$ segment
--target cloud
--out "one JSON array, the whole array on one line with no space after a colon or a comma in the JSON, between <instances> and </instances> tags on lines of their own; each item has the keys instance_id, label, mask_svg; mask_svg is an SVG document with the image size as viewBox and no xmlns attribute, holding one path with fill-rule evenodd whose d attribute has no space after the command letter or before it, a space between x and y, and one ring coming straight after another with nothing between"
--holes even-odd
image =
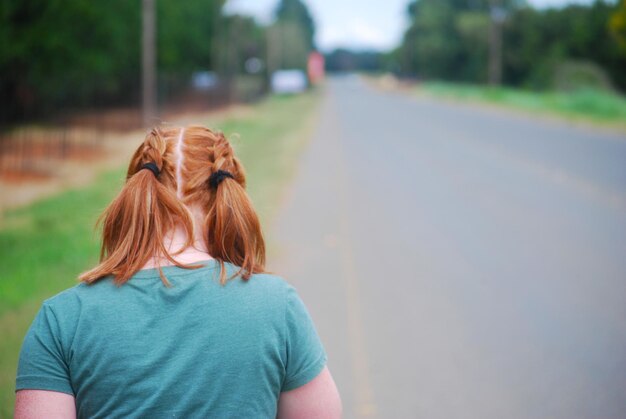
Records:
<instances>
[{"instance_id":1,"label":"cloud","mask_svg":"<svg viewBox=\"0 0 626 419\"><path fill-rule=\"evenodd\" d=\"M393 46L393 39L379 27L373 25L358 17L354 17L340 25L322 27L318 38L321 48L327 50L342 46L348 46L352 48L366 48L385 49Z\"/></svg>"}]
</instances>

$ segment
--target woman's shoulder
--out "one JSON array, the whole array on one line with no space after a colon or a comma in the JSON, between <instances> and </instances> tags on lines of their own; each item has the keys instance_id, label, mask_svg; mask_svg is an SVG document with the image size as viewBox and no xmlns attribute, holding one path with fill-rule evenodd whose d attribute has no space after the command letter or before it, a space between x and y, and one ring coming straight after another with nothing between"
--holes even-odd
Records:
<instances>
[{"instance_id":1,"label":"woman's shoulder","mask_svg":"<svg viewBox=\"0 0 626 419\"><path fill-rule=\"evenodd\" d=\"M73 286L59 292L43 301L42 306L51 308L53 309L61 307L65 309L65 310L73 308L79 308L85 296L89 294L88 289L97 285L92 285L80 282ZM104 280L102 283L98 285L99 288L108 286Z\"/></svg>"},{"instance_id":2,"label":"woman's shoulder","mask_svg":"<svg viewBox=\"0 0 626 419\"><path fill-rule=\"evenodd\" d=\"M246 280L241 279L242 282L246 282L253 285L266 288L280 290L285 290L291 286L286 278L277 274L268 272L258 273L250 275L250 278Z\"/></svg>"},{"instance_id":3,"label":"woman's shoulder","mask_svg":"<svg viewBox=\"0 0 626 419\"><path fill-rule=\"evenodd\" d=\"M136 288L142 288L153 282L165 287L162 283L158 274L152 275L144 274L144 276L138 276L139 281L135 282L131 281L121 285L116 285L112 277L106 277L93 283L88 283L81 282L54 295L44 300L42 305L53 309L62 309L64 312L83 309L95 304L100 305L108 301L122 297L127 287ZM266 301L285 302L297 295L295 289L286 278L273 272L253 273L248 279L244 279L239 275L229 280L223 285L219 285L219 269L209 269L204 272L212 272L212 288L222 289L227 293L233 292L237 294L253 297L260 296ZM203 282L209 278L200 270L196 271L176 272L170 269L164 273L174 288L183 284L193 277L198 281ZM239 270L237 266L226 263L227 274L231 275ZM147 278L153 279L155 281L143 281Z\"/></svg>"},{"instance_id":4,"label":"woman's shoulder","mask_svg":"<svg viewBox=\"0 0 626 419\"><path fill-rule=\"evenodd\" d=\"M286 278L277 274L269 272L251 274L247 280L240 277L234 279L233 285L245 292L260 293L267 297L272 295L283 300L291 292L295 289L293 287Z\"/></svg>"}]
</instances>

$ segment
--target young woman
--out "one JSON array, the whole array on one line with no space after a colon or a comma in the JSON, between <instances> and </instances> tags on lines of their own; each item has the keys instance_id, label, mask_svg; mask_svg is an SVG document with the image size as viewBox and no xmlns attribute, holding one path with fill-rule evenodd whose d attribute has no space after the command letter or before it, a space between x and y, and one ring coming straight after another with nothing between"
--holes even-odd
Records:
<instances>
[{"instance_id":1,"label":"young woman","mask_svg":"<svg viewBox=\"0 0 626 419\"><path fill-rule=\"evenodd\" d=\"M326 363L326 355L307 310L294 289L282 279L264 272L265 247L258 219L246 193L244 170L225 137L202 126L153 129L132 157L124 187L102 216L103 235L100 264L80 276L82 283L45 301L25 338L20 355L16 384L15 418L211 417L222 418L334 418L341 416L341 401Z\"/></svg>"}]
</instances>

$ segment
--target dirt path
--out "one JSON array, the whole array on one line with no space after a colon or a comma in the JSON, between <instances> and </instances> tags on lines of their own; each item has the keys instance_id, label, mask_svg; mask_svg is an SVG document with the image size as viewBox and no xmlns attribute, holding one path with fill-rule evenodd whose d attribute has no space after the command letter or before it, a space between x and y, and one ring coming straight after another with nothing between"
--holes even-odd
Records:
<instances>
[{"instance_id":1,"label":"dirt path","mask_svg":"<svg viewBox=\"0 0 626 419\"><path fill-rule=\"evenodd\" d=\"M63 159L50 157L43 162L46 168L46 175L23 173L17 175L0 177L0 216L4 211L23 206L70 188L82 187L91 183L99 173L118 167L124 167L145 135L145 130L136 130L124 133L105 133L98 140L98 147L96 151L88 155L71 157ZM242 116L252 112L252 107L237 105L217 111L176 115L170 120L163 122L177 125L188 124L210 124L215 127L227 118Z\"/></svg>"}]
</instances>

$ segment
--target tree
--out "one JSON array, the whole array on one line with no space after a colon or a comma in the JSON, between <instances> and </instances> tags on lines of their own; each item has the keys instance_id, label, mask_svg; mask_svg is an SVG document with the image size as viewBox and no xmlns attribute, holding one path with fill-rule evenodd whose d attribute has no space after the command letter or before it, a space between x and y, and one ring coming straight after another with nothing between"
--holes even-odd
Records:
<instances>
[{"instance_id":1,"label":"tree","mask_svg":"<svg viewBox=\"0 0 626 419\"><path fill-rule=\"evenodd\" d=\"M626 52L626 0L622 0L618 5L613 13L610 18L609 23L609 27L612 34L614 38L622 50L622 51Z\"/></svg>"},{"instance_id":2,"label":"tree","mask_svg":"<svg viewBox=\"0 0 626 419\"><path fill-rule=\"evenodd\" d=\"M3 0L0 10L0 94L8 105L0 107L0 123L52 114L62 109L101 105L129 104L137 101L140 93L141 2L137 0L114 0L102 1L80 0ZM161 72L187 74L199 68L207 68L212 65L211 42L222 18L220 12L225 0L189 0L182 2L167 0L157 0L157 53L158 67Z\"/></svg>"},{"instance_id":3,"label":"tree","mask_svg":"<svg viewBox=\"0 0 626 419\"><path fill-rule=\"evenodd\" d=\"M315 26L314 21L306 5L300 0L281 0L277 7L275 14L276 20L282 23L291 22L300 27L303 33L304 43L307 49L310 50L315 49L314 34L315 36Z\"/></svg>"},{"instance_id":4,"label":"tree","mask_svg":"<svg viewBox=\"0 0 626 419\"><path fill-rule=\"evenodd\" d=\"M608 74L613 84L626 90L626 0L622 0L618 5L601 0L588 5L570 5L565 7L536 10L520 0L415 0L407 7L410 23L400 46L392 55L396 59L400 74L416 77L468 82L485 82L487 73L487 46L490 23L490 10L495 6L503 9L505 18L502 24L502 58L503 80L505 84L538 88L552 88L556 77L565 74L584 74L604 85L602 73Z\"/></svg>"},{"instance_id":5,"label":"tree","mask_svg":"<svg viewBox=\"0 0 626 419\"><path fill-rule=\"evenodd\" d=\"M138 95L139 75L139 61L140 17L138 3L124 0L112 0L108 2L92 2L88 0L34 0L30 1L6 0L0 13L0 35L3 39L0 43L0 93L9 106L3 106L0 115L0 122L22 118L26 115L47 113L57 108L59 104L74 105L83 105L97 101L108 102L124 96Z\"/></svg>"},{"instance_id":6,"label":"tree","mask_svg":"<svg viewBox=\"0 0 626 419\"><path fill-rule=\"evenodd\" d=\"M245 72L245 65L246 61L252 58L264 58L266 54L265 49L266 30L255 21L252 17L239 15L232 15L223 17L220 29L213 38L213 68L219 72L224 78L229 78Z\"/></svg>"},{"instance_id":7,"label":"tree","mask_svg":"<svg viewBox=\"0 0 626 419\"><path fill-rule=\"evenodd\" d=\"M271 44L271 55L270 59L272 69L289 69L293 68L302 69L306 68L308 56L311 50L306 40L306 36L301 26L293 21L282 21L278 20L268 30L269 43Z\"/></svg>"},{"instance_id":8,"label":"tree","mask_svg":"<svg viewBox=\"0 0 626 419\"><path fill-rule=\"evenodd\" d=\"M292 68L305 69L309 53L314 49L314 34L315 30L313 20L305 4L299 0L281 0L275 12L276 19L274 23L268 30L267 36L268 46L268 65L271 71L283 68Z\"/></svg>"},{"instance_id":9,"label":"tree","mask_svg":"<svg viewBox=\"0 0 626 419\"><path fill-rule=\"evenodd\" d=\"M505 83L513 85L524 85L534 88L549 88L553 87L555 77L560 73L563 66L570 67L574 65L579 68L591 67L584 63L590 63L603 69L609 76L615 86L626 89L626 77L623 70L626 66L626 51L620 51L618 44L608 29L610 19L615 7L603 1L597 1L590 5L571 5L558 9L536 10L528 7L518 10L510 16L504 28L505 45L509 46L504 55L504 68Z\"/></svg>"},{"instance_id":10,"label":"tree","mask_svg":"<svg viewBox=\"0 0 626 419\"><path fill-rule=\"evenodd\" d=\"M189 0L183 1L157 0L157 19L158 67L160 71L189 73L202 68L212 68L213 47L212 42L223 28L224 17L220 13L225 0Z\"/></svg>"},{"instance_id":11,"label":"tree","mask_svg":"<svg viewBox=\"0 0 626 419\"><path fill-rule=\"evenodd\" d=\"M416 73L421 77L430 78L455 78L455 64L459 58L459 47L458 38L455 33L452 0L422 0L412 4L409 10L412 14L412 24L407 33L405 38L408 42L410 59L410 65L409 72Z\"/></svg>"},{"instance_id":12,"label":"tree","mask_svg":"<svg viewBox=\"0 0 626 419\"><path fill-rule=\"evenodd\" d=\"M486 77L486 62L487 38L489 23L488 12L488 2L484 0L465 1L461 0L417 0L408 5L407 11L411 23L404 36L403 43L398 53L401 61L400 65L402 73L427 78L436 78L452 80L484 81Z\"/></svg>"}]
</instances>

